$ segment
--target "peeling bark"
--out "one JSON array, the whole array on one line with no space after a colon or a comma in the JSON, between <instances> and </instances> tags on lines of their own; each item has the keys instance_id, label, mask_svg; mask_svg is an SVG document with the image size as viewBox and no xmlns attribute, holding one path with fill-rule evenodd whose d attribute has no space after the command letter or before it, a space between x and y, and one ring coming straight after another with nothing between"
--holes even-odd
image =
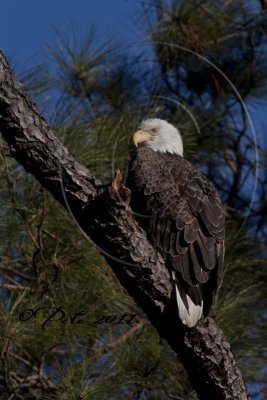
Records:
<instances>
[{"instance_id":1,"label":"peeling bark","mask_svg":"<svg viewBox=\"0 0 267 400\"><path fill-rule=\"evenodd\" d=\"M190 380L200 399L229 400L244 400L248 398L242 377L226 338L221 330L212 318L207 318L192 329L186 328L179 322L171 279L162 257L155 250L147 239L145 233L136 222L127 207L129 193L120 184L119 176L111 187L105 186L95 177L60 143L44 120L39 115L34 105L25 94L22 87L16 80L3 54L0 51L0 131L10 150L10 154L29 172L34 175L45 188L68 210L61 189L59 164L61 168L66 196L71 209L80 225L90 238L94 241L124 287L148 316L158 331L161 337L165 338L182 361L188 373Z\"/></svg>"}]
</instances>

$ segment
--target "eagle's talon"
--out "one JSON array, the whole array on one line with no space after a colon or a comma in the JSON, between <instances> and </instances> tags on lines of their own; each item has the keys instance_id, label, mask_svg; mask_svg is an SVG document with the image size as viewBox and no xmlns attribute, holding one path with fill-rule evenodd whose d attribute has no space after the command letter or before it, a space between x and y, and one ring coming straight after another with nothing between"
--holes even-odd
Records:
<instances>
[{"instance_id":1,"label":"eagle's talon","mask_svg":"<svg viewBox=\"0 0 267 400\"><path fill-rule=\"evenodd\" d=\"M112 184L112 188L114 192L119 192L120 190L120 188L122 184L122 175L119 169L118 168L115 172L115 176L113 181Z\"/></svg>"},{"instance_id":2,"label":"eagle's talon","mask_svg":"<svg viewBox=\"0 0 267 400\"><path fill-rule=\"evenodd\" d=\"M122 183L123 180L122 175L119 169L118 168L115 172L114 180L113 181L111 187L113 195L121 202L124 203L127 208L129 207L131 196L131 192L129 188L125 187Z\"/></svg>"},{"instance_id":3,"label":"eagle's talon","mask_svg":"<svg viewBox=\"0 0 267 400\"><path fill-rule=\"evenodd\" d=\"M125 186L123 184L122 186L123 194L124 202L127 208L128 208L130 203L131 197L131 190Z\"/></svg>"}]
</instances>

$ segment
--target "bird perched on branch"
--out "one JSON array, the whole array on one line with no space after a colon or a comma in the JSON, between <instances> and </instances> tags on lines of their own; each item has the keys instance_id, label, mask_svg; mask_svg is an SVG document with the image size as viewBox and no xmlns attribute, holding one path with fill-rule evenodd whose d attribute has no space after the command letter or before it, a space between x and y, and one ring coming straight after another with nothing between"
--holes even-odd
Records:
<instances>
[{"instance_id":1,"label":"bird perched on branch","mask_svg":"<svg viewBox=\"0 0 267 400\"><path fill-rule=\"evenodd\" d=\"M156 249L162 254L169 269L174 282L179 316L181 322L189 327L194 327L202 317L207 315L211 306L214 294L222 282L224 253L224 214L222 205L218 194L212 183L189 162L183 158L183 145L180 133L174 126L161 119L148 119L141 123L138 130L133 136L133 141L138 148L136 154L130 164L126 184L131 191L131 199L130 206L136 218L147 234L148 238Z\"/></svg>"}]
</instances>

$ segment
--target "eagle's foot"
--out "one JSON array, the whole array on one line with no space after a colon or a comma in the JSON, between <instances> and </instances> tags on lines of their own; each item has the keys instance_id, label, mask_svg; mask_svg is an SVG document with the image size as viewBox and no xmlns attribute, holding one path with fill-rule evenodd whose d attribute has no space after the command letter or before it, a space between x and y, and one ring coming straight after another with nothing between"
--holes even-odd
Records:
<instances>
[{"instance_id":1,"label":"eagle's foot","mask_svg":"<svg viewBox=\"0 0 267 400\"><path fill-rule=\"evenodd\" d=\"M119 169L118 168L115 172L114 180L113 181L111 187L112 194L116 196L117 199L119 199L119 202L123 202L126 207L128 207L130 203L131 196L131 192L129 188L125 187L122 183L122 175Z\"/></svg>"},{"instance_id":2,"label":"eagle's foot","mask_svg":"<svg viewBox=\"0 0 267 400\"><path fill-rule=\"evenodd\" d=\"M115 172L114 177L114 179L112 183L112 188L114 192L119 192L120 188L122 184L122 175L119 169L118 168Z\"/></svg>"}]
</instances>

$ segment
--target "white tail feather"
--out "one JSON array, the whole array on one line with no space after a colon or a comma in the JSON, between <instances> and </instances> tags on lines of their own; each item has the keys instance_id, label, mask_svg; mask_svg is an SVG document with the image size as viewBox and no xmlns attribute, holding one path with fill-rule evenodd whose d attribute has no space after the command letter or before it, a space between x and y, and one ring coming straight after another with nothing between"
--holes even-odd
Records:
<instances>
[{"instance_id":1,"label":"white tail feather","mask_svg":"<svg viewBox=\"0 0 267 400\"><path fill-rule=\"evenodd\" d=\"M175 282L176 296L177 302L179 315L181 322L191 328L192 327L196 325L197 323L201 318L203 314L203 302L202 300L201 305L195 305L188 295L184 292L183 288L179 284L175 278ZM186 305L182 298L186 298L186 300L187 304Z\"/></svg>"}]
</instances>

